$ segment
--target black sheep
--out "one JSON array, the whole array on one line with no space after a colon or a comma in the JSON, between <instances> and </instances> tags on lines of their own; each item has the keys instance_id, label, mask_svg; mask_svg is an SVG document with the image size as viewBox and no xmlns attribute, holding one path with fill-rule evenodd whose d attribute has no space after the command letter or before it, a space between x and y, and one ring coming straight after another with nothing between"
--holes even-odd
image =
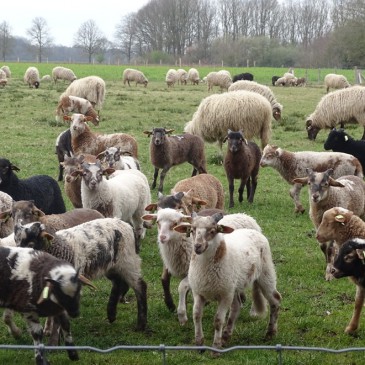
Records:
<instances>
[{"instance_id":1,"label":"black sheep","mask_svg":"<svg viewBox=\"0 0 365 365\"><path fill-rule=\"evenodd\" d=\"M272 85L275 86L276 81L281 77L279 76L272 76Z\"/></svg>"},{"instance_id":2,"label":"black sheep","mask_svg":"<svg viewBox=\"0 0 365 365\"><path fill-rule=\"evenodd\" d=\"M254 80L254 76L250 73L243 73L233 76L233 80L232 78L233 83L240 80L245 80L252 81Z\"/></svg>"},{"instance_id":3,"label":"black sheep","mask_svg":"<svg viewBox=\"0 0 365 365\"><path fill-rule=\"evenodd\" d=\"M49 176L45 175L37 175L24 179L19 179L13 171L20 171L20 169L14 165L8 160L4 158L0 158L0 190L10 195L14 201L23 200L33 200L35 205L46 214L57 214L66 212L65 206L60 188L56 180Z\"/></svg>"},{"instance_id":4,"label":"black sheep","mask_svg":"<svg viewBox=\"0 0 365 365\"><path fill-rule=\"evenodd\" d=\"M59 172L58 181L62 181L63 179L63 173L64 169L62 164L60 163L65 161L65 155L69 156L70 158L73 154L73 150L71 144L71 132L69 128L68 129L60 133L56 140L56 150L55 152L57 155L58 160L59 164Z\"/></svg>"}]
</instances>

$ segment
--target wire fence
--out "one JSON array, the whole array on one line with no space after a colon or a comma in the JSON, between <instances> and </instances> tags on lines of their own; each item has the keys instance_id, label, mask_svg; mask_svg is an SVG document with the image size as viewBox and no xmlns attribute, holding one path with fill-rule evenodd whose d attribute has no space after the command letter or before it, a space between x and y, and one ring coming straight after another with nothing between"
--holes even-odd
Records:
<instances>
[{"instance_id":1,"label":"wire fence","mask_svg":"<svg viewBox=\"0 0 365 365\"><path fill-rule=\"evenodd\" d=\"M161 353L161 365L168 365L166 357L168 351L197 351L202 352L207 351L211 351L222 354L234 351L262 350L275 351L277 354L277 365L283 365L283 356L285 351L295 351L320 352L334 354L341 354L351 352L365 352L365 347L359 348L353 348L333 349L318 347L288 346L284 346L280 344L273 346L235 346L222 349L206 346L170 346L162 344L155 346L150 345L142 346L128 346L122 345L104 349L88 346L47 346L43 344L36 345L0 345L0 350L33 350L37 349L44 354L44 352L49 351L69 350L88 351L104 354L107 354L116 351L152 351Z\"/></svg>"}]
</instances>

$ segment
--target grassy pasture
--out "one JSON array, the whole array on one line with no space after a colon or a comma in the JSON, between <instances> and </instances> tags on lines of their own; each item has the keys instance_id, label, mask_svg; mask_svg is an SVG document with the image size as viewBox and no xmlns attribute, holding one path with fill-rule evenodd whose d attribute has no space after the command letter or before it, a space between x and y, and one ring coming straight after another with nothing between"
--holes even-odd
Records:
<instances>
[{"instance_id":1,"label":"grassy pasture","mask_svg":"<svg viewBox=\"0 0 365 365\"><path fill-rule=\"evenodd\" d=\"M271 168L260 169L258 188L253 205L239 204L235 195L235 207L229 212L244 212L256 218L270 242L278 275L278 289L283 297L280 315L278 336L271 341L263 341L268 319L251 319L248 314L251 303L250 294L242 310L229 346L242 345L285 345L334 348L364 347L365 327L363 320L357 336L348 336L343 332L353 310L355 287L345 279L329 282L324 281L324 259L314 237L314 231L308 216L308 203L307 192L304 188L301 196L306 212L298 217L294 213L294 205L288 193L289 185ZM102 120L99 127L90 127L102 133L124 132L134 135L138 142L142 170L151 182L153 169L149 162L149 139L142 132L160 126L175 129L176 133L181 133L202 99L208 95L205 84L180 86L168 90L163 80L168 67L156 66L139 67L151 81L148 87L124 87L121 81L122 66L79 65L64 65L73 69L77 76L98 75L105 79L107 86L106 100L101 113ZM148 286L148 330L144 333L135 332L136 305L133 293L129 293L130 304L120 304L117 319L112 325L106 320L106 304L110 288L108 280L102 279L95 282L99 290L93 294L86 288L83 293L80 317L72 321L73 334L77 345L107 348L118 345L193 345L194 327L191 317L192 299L188 297L189 322L183 327L179 326L176 314L168 312L163 302L160 278L162 266L156 242L156 228L148 231L142 245L143 273ZM37 90L30 89L23 82L23 74L29 64L8 64L13 73L7 87L0 90L1 118L0 122L1 156L8 158L22 170L17 174L22 178L37 174L47 174L57 179L58 168L54 147L56 136L68 126L55 123L54 114L59 95L67 88L67 83L45 83ZM312 112L325 91L318 79L318 70L308 70L309 84L306 88L273 88L278 101L284 105L283 119L278 123L273 121L272 143L291 151L308 150L322 151L327 131L321 131L315 142L308 141L304 127L305 117ZM202 355L194 351L167 352L167 364L204 364L219 362L226 364L259 364L276 363L277 355L274 351L233 351L213 360L209 352ZM103 355L84 351L80 351L80 364L162 364L161 354L157 352L135 352L119 351ZM316 352L290 351L283 354L284 364L364 364L364 353L329 355ZM222 165L218 163L218 151L216 145L206 145L208 171L219 178L228 193L228 186ZM0 362L12 364L33 364L33 353L29 351L5 351L0 351ZM165 180L165 193L179 180L191 175L191 165L185 164L171 169ZM213 321L216 303L205 308L203 324L207 346L213 342ZM17 322L25 331L18 341L9 336L4 325L0 325L0 344L31 344L30 336L26 332L23 320ZM287 69L251 68L256 80L271 86L271 75L282 75ZM48 358L54 365L70 363L65 352L57 351L48 354ZM38 64L41 75L50 74L54 64ZM352 126L347 129L356 139L361 137L363 128ZM353 83L353 70L340 71ZM201 78L216 68L200 68ZM171 279L176 302L178 280ZM307 70L295 70L297 76L304 76ZM325 74L336 70L321 70L322 80ZM64 195L68 210L73 207ZM232 75L241 70L231 68ZM156 200L156 191L151 196Z\"/></svg>"}]
</instances>

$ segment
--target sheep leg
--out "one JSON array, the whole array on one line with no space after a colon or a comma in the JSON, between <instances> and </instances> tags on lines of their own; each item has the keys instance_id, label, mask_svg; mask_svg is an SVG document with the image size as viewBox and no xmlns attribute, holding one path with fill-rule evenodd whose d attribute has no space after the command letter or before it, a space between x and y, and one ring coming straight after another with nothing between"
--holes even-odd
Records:
<instances>
[{"instance_id":1,"label":"sheep leg","mask_svg":"<svg viewBox=\"0 0 365 365\"><path fill-rule=\"evenodd\" d=\"M20 338L21 334L21 330L17 327L13 319L14 312L13 311L9 309L5 309L3 313L3 318L4 322L8 328L9 333L16 339Z\"/></svg>"},{"instance_id":2,"label":"sheep leg","mask_svg":"<svg viewBox=\"0 0 365 365\"><path fill-rule=\"evenodd\" d=\"M192 173L191 177L192 175L192 177L197 175L198 169L194 167Z\"/></svg>"},{"instance_id":3,"label":"sheep leg","mask_svg":"<svg viewBox=\"0 0 365 365\"><path fill-rule=\"evenodd\" d=\"M233 300L232 296L226 297L221 299L218 305L217 311L214 318L214 336L213 347L218 348L218 349L222 347L222 336L223 326L225 322L226 315L233 301Z\"/></svg>"},{"instance_id":4,"label":"sheep leg","mask_svg":"<svg viewBox=\"0 0 365 365\"><path fill-rule=\"evenodd\" d=\"M112 288L110 293L109 300L107 306L107 313L108 319L110 323L114 322L116 318L117 307L120 297L124 297L124 296L127 292L129 288L128 284L116 273L110 274L112 273L107 273L107 277L112 283Z\"/></svg>"},{"instance_id":5,"label":"sheep leg","mask_svg":"<svg viewBox=\"0 0 365 365\"><path fill-rule=\"evenodd\" d=\"M147 323L147 285L145 281L141 278L140 277L137 284L138 285L133 287L136 296L138 309L137 330L143 331L146 327Z\"/></svg>"},{"instance_id":6,"label":"sheep leg","mask_svg":"<svg viewBox=\"0 0 365 365\"><path fill-rule=\"evenodd\" d=\"M198 346L202 346L204 343L204 338L202 326L202 319L204 306L206 301L205 300L202 296L198 295L194 295L193 314L193 319L195 331L195 344Z\"/></svg>"},{"instance_id":7,"label":"sheep leg","mask_svg":"<svg viewBox=\"0 0 365 365\"><path fill-rule=\"evenodd\" d=\"M155 189L156 185L156 183L158 175L159 169L157 168L154 169L153 181L151 187L151 189Z\"/></svg>"},{"instance_id":8,"label":"sheep leg","mask_svg":"<svg viewBox=\"0 0 365 365\"><path fill-rule=\"evenodd\" d=\"M335 249L334 245L334 241L331 241L326 244L326 251L325 253L326 257L326 261L327 265L326 266L326 270L325 279L328 281L332 280L334 278L332 273L333 263L334 258L336 249Z\"/></svg>"},{"instance_id":9,"label":"sheep leg","mask_svg":"<svg viewBox=\"0 0 365 365\"><path fill-rule=\"evenodd\" d=\"M232 302L230 310L229 316L226 327L224 330L222 337L222 344L225 344L230 338L233 332L235 324L236 321L240 312L241 304L241 300L240 296L237 292Z\"/></svg>"},{"instance_id":10,"label":"sheep leg","mask_svg":"<svg viewBox=\"0 0 365 365\"><path fill-rule=\"evenodd\" d=\"M163 185L165 177L170 168L170 166L163 168L161 173L160 176L160 182L158 190L158 192L163 192Z\"/></svg>"},{"instance_id":11,"label":"sheep leg","mask_svg":"<svg viewBox=\"0 0 365 365\"><path fill-rule=\"evenodd\" d=\"M63 166L59 163L59 172L58 181L62 181L63 179L63 170L64 170Z\"/></svg>"},{"instance_id":12,"label":"sheep leg","mask_svg":"<svg viewBox=\"0 0 365 365\"><path fill-rule=\"evenodd\" d=\"M65 345L66 346L75 346L73 340L73 338L71 334L70 323L69 319L66 313L64 311L62 314L56 317L57 319L55 323L59 323L60 326L63 334ZM68 349L67 352L70 360L74 361L79 360L79 357L77 351L73 349Z\"/></svg>"},{"instance_id":13,"label":"sheep leg","mask_svg":"<svg viewBox=\"0 0 365 365\"><path fill-rule=\"evenodd\" d=\"M257 175L249 179L250 181L250 193L248 195L248 201L249 203L253 203L254 198L256 189L257 187ZM247 187L247 193L249 190L248 185Z\"/></svg>"},{"instance_id":14,"label":"sheep leg","mask_svg":"<svg viewBox=\"0 0 365 365\"><path fill-rule=\"evenodd\" d=\"M171 275L165 267L161 276L161 281L163 289L164 295L164 300L167 307L171 312L175 312L176 307L173 300L170 289L170 283Z\"/></svg>"},{"instance_id":15,"label":"sheep leg","mask_svg":"<svg viewBox=\"0 0 365 365\"><path fill-rule=\"evenodd\" d=\"M188 281L188 277L183 278L180 283L178 288L179 296L179 303L177 312L180 325L184 325L187 321L187 314L186 305L187 295L190 289L189 283Z\"/></svg>"},{"instance_id":16,"label":"sheep leg","mask_svg":"<svg viewBox=\"0 0 365 365\"><path fill-rule=\"evenodd\" d=\"M294 201L295 205L295 213L301 213L303 214L305 210L302 205L300 201L300 192L302 188L302 186L303 185L295 183L297 184L294 184L289 193L291 197Z\"/></svg>"},{"instance_id":17,"label":"sheep leg","mask_svg":"<svg viewBox=\"0 0 365 365\"><path fill-rule=\"evenodd\" d=\"M234 189L234 179L230 177L228 178L229 188L229 208L233 208L234 206L234 201L233 197ZM243 189L242 192L243 194ZM242 183L241 184L242 186ZM241 186L240 187L241 189Z\"/></svg>"},{"instance_id":18,"label":"sheep leg","mask_svg":"<svg viewBox=\"0 0 365 365\"><path fill-rule=\"evenodd\" d=\"M359 325L359 321L361 313L362 308L364 304L365 294L365 290L359 285L356 286L355 305L352 317L348 325L345 330L345 333L351 334L355 332L357 329Z\"/></svg>"}]
</instances>

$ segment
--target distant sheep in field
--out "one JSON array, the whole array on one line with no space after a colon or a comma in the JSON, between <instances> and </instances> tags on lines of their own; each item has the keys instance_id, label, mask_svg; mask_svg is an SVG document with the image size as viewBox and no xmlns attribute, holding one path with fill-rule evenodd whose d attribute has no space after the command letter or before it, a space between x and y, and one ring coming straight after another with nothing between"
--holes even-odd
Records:
<instances>
[{"instance_id":1,"label":"distant sheep in field","mask_svg":"<svg viewBox=\"0 0 365 365\"><path fill-rule=\"evenodd\" d=\"M173 69L169 69L166 74L165 80L168 87L174 87L175 84L178 80L178 75L177 71Z\"/></svg>"},{"instance_id":2,"label":"distant sheep in field","mask_svg":"<svg viewBox=\"0 0 365 365\"><path fill-rule=\"evenodd\" d=\"M218 142L221 152L223 141L227 134L227 129L236 130L241 130L247 139L250 140L256 137L261 139L261 145L263 149L269 141L271 134L272 106L268 100L258 93L244 90L239 90L221 94L214 94L203 99L193 116L191 121L187 123L184 129L185 132L200 136L205 141L211 143Z\"/></svg>"},{"instance_id":3,"label":"distant sheep in field","mask_svg":"<svg viewBox=\"0 0 365 365\"><path fill-rule=\"evenodd\" d=\"M228 89L228 92L240 90L244 90L256 92L260 94L266 98L270 102L272 106L272 113L275 120L280 120L283 107L280 103L278 103L275 96L269 87L252 81L241 80L233 83Z\"/></svg>"},{"instance_id":4,"label":"distant sheep in field","mask_svg":"<svg viewBox=\"0 0 365 365\"><path fill-rule=\"evenodd\" d=\"M271 82L272 80L272 86L276 86L276 81L281 77L279 76L272 76Z\"/></svg>"},{"instance_id":5,"label":"distant sheep in field","mask_svg":"<svg viewBox=\"0 0 365 365\"><path fill-rule=\"evenodd\" d=\"M300 77L302 78L297 78L295 85L296 86L306 86L306 83L307 81L305 77Z\"/></svg>"},{"instance_id":6,"label":"distant sheep in field","mask_svg":"<svg viewBox=\"0 0 365 365\"><path fill-rule=\"evenodd\" d=\"M7 77L5 71L4 72L1 68L0 70L0 86L4 87L6 86L8 81L7 82Z\"/></svg>"},{"instance_id":7,"label":"distant sheep in field","mask_svg":"<svg viewBox=\"0 0 365 365\"><path fill-rule=\"evenodd\" d=\"M321 129L328 128L335 128L339 123L343 129L345 124L357 123L364 128L362 139L365 139L365 110L363 106L363 100L365 100L365 87L361 86L354 86L332 92L323 96L317 105L313 113L307 117L306 126L309 140L315 140L318 133Z\"/></svg>"},{"instance_id":8,"label":"distant sheep in field","mask_svg":"<svg viewBox=\"0 0 365 365\"><path fill-rule=\"evenodd\" d=\"M206 80L208 88L208 91L212 91L214 86L219 86L221 91L227 91L231 84L232 84L232 80L231 76L229 72L225 70L220 70L222 71L215 72L211 72L206 76Z\"/></svg>"},{"instance_id":9,"label":"distant sheep in field","mask_svg":"<svg viewBox=\"0 0 365 365\"><path fill-rule=\"evenodd\" d=\"M128 68L123 71L123 73L122 77L124 86L127 82L130 87L130 82L135 82L137 87L137 84L141 84L145 86L143 87L147 87L148 83L148 80L142 72L138 70Z\"/></svg>"},{"instance_id":10,"label":"distant sheep in field","mask_svg":"<svg viewBox=\"0 0 365 365\"><path fill-rule=\"evenodd\" d=\"M71 83L78 78L76 76L74 73L71 69L59 66L52 68L52 77L55 83L59 80L70 81Z\"/></svg>"},{"instance_id":11,"label":"distant sheep in field","mask_svg":"<svg viewBox=\"0 0 365 365\"><path fill-rule=\"evenodd\" d=\"M200 78L198 70L194 68L190 68L188 71L188 80L194 85L198 85L200 81Z\"/></svg>"},{"instance_id":12,"label":"distant sheep in field","mask_svg":"<svg viewBox=\"0 0 365 365\"><path fill-rule=\"evenodd\" d=\"M240 80L254 81L254 77L253 74L249 73L242 73L234 76L233 75L232 82L234 83Z\"/></svg>"},{"instance_id":13,"label":"distant sheep in field","mask_svg":"<svg viewBox=\"0 0 365 365\"><path fill-rule=\"evenodd\" d=\"M351 86L346 77L342 75L334 74L327 74L324 79L325 88L327 93L329 92L330 88L337 89L347 88Z\"/></svg>"},{"instance_id":14,"label":"distant sheep in field","mask_svg":"<svg viewBox=\"0 0 365 365\"><path fill-rule=\"evenodd\" d=\"M179 82L182 86L183 84L185 85L187 84L188 74L186 70L182 69L178 69L177 72L178 77L177 81L179 85Z\"/></svg>"},{"instance_id":15,"label":"distant sheep in field","mask_svg":"<svg viewBox=\"0 0 365 365\"><path fill-rule=\"evenodd\" d=\"M28 83L29 88L39 88L40 84L40 78L38 69L35 67L28 67L24 75L24 81L27 85Z\"/></svg>"},{"instance_id":16,"label":"distant sheep in field","mask_svg":"<svg viewBox=\"0 0 365 365\"><path fill-rule=\"evenodd\" d=\"M7 79L11 78L11 71L9 67L10 66L5 65L1 67L1 71L2 70L5 72L6 76Z\"/></svg>"},{"instance_id":17,"label":"distant sheep in field","mask_svg":"<svg viewBox=\"0 0 365 365\"><path fill-rule=\"evenodd\" d=\"M48 74L47 74L43 76L42 75L41 82L50 82L52 81L52 77Z\"/></svg>"},{"instance_id":18,"label":"distant sheep in field","mask_svg":"<svg viewBox=\"0 0 365 365\"><path fill-rule=\"evenodd\" d=\"M105 81L101 78L97 76L89 76L82 78L78 79L72 82L61 96L60 99L64 96L71 96L69 95L80 97L86 99L91 102L94 108L96 107L101 109L104 102L106 90Z\"/></svg>"}]
</instances>

